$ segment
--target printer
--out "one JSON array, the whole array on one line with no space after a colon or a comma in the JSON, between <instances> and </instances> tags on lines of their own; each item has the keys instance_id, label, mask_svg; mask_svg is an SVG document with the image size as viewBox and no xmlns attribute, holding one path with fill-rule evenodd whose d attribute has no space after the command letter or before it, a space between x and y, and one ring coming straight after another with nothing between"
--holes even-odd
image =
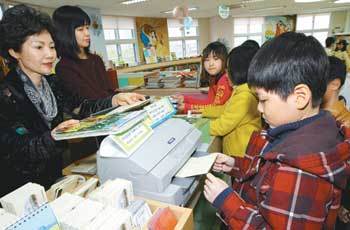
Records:
<instances>
[{"instance_id":1,"label":"printer","mask_svg":"<svg viewBox=\"0 0 350 230\"><path fill-rule=\"evenodd\" d=\"M200 143L201 132L192 125L181 119L172 118L167 120L155 128L153 134L133 153L129 156L123 156L123 151L110 137L106 137L101 144L97 156L97 174L102 184L109 179L120 178L126 179L132 181L134 191L135 195L176 205L185 205L190 198L193 192L199 184L199 177L179 178L173 177L186 162L190 157L200 153L196 153L196 149Z\"/></svg>"}]
</instances>

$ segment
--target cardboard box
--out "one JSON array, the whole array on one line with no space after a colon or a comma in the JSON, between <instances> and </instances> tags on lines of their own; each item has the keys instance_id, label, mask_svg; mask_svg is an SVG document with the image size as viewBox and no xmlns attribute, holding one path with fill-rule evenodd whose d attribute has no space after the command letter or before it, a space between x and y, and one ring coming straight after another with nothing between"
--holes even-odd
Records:
<instances>
[{"instance_id":1,"label":"cardboard box","mask_svg":"<svg viewBox=\"0 0 350 230\"><path fill-rule=\"evenodd\" d=\"M177 206L160 202L158 201L145 199L150 208L152 213L154 214L158 208L160 208L169 207L176 217L178 222L175 228L175 230L192 230L194 229L193 220L193 214L192 209ZM147 226L143 226L143 230L147 230Z\"/></svg>"}]
</instances>

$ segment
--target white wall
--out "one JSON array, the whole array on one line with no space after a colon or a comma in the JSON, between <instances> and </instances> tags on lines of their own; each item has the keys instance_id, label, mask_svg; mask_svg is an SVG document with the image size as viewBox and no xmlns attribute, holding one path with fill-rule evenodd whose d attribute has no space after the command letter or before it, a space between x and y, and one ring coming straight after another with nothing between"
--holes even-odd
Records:
<instances>
[{"instance_id":1,"label":"white wall","mask_svg":"<svg viewBox=\"0 0 350 230\"><path fill-rule=\"evenodd\" d=\"M342 33L346 31L345 28L347 15L347 11L336 11L331 13L330 24L329 31L329 35L331 35L335 33Z\"/></svg>"},{"instance_id":2,"label":"white wall","mask_svg":"<svg viewBox=\"0 0 350 230\"><path fill-rule=\"evenodd\" d=\"M212 42L215 41L219 39L224 39L224 41L226 41L228 48L232 48L233 42L233 20L231 17L227 19L221 19L220 17L216 16L211 18L210 19L210 40L208 41Z\"/></svg>"},{"instance_id":3,"label":"white wall","mask_svg":"<svg viewBox=\"0 0 350 230\"><path fill-rule=\"evenodd\" d=\"M107 53L105 45L104 33L103 33L101 16L100 9L87 7L80 6L89 16L91 20L90 33L91 40L90 51L97 54L101 56L104 62L105 63L109 62L108 61ZM93 20L97 20L99 26L98 30L93 29L92 26Z\"/></svg>"},{"instance_id":4,"label":"white wall","mask_svg":"<svg viewBox=\"0 0 350 230\"><path fill-rule=\"evenodd\" d=\"M210 41L210 19L208 18L200 18L198 19L199 31L199 53L203 52L202 51L207 45Z\"/></svg>"}]
</instances>

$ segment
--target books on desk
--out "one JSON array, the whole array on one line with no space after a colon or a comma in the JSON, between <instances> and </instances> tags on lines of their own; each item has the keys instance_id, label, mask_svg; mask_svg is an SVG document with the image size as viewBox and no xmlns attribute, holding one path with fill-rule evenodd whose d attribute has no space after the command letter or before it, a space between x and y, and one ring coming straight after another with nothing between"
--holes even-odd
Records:
<instances>
[{"instance_id":1,"label":"books on desk","mask_svg":"<svg viewBox=\"0 0 350 230\"><path fill-rule=\"evenodd\" d=\"M145 119L147 115L145 111L141 110L125 114L118 114L118 113L98 115L89 117L82 120L77 124L63 129L59 129L52 133L55 140L60 140L78 138L84 137L99 136L104 136L112 134L120 134L128 130L135 125L139 123Z\"/></svg>"}]
</instances>

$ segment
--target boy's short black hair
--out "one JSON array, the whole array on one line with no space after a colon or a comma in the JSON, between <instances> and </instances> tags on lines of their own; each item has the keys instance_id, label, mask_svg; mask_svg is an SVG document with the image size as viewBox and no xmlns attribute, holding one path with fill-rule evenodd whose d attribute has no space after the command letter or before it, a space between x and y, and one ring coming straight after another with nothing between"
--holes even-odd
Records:
<instances>
[{"instance_id":1,"label":"boy's short black hair","mask_svg":"<svg viewBox=\"0 0 350 230\"><path fill-rule=\"evenodd\" d=\"M341 83L341 86L339 87L342 87L345 81L346 77L346 66L343 61L338 58L333 56L329 56L330 70L327 81L327 84L332 81L336 79L339 79Z\"/></svg>"},{"instance_id":2,"label":"boy's short black hair","mask_svg":"<svg viewBox=\"0 0 350 230\"><path fill-rule=\"evenodd\" d=\"M326 38L325 43L327 48L332 47L330 46L336 42L334 41L336 41L334 37L327 37L327 40Z\"/></svg>"},{"instance_id":3,"label":"boy's short black hair","mask_svg":"<svg viewBox=\"0 0 350 230\"><path fill-rule=\"evenodd\" d=\"M76 6L65 5L60 7L55 10L52 17L54 22L57 44L56 44L58 55L62 57L67 57L73 59L79 59L78 56L80 49L77 43L75 33L75 28L86 25L90 25L91 21L87 13L80 8ZM89 51L89 47L85 47L85 51L88 55Z\"/></svg>"},{"instance_id":4,"label":"boy's short black hair","mask_svg":"<svg viewBox=\"0 0 350 230\"><path fill-rule=\"evenodd\" d=\"M315 107L319 106L327 87L326 80L329 73L329 61L324 49L320 43L312 36L307 36L301 33L291 32L286 32L268 42L262 47L259 50L252 61L248 73L248 84L252 87L258 87L278 94L282 99L286 100L289 95L293 92L295 87L300 84L306 84L312 93L312 106Z\"/></svg>"},{"instance_id":5,"label":"boy's short black hair","mask_svg":"<svg viewBox=\"0 0 350 230\"><path fill-rule=\"evenodd\" d=\"M240 85L246 83L247 83L248 68L252 59L258 50L256 47L252 46L245 45L241 45L231 50L228 56L227 68L228 70L228 75L230 79L234 85Z\"/></svg>"},{"instance_id":6,"label":"boy's short black hair","mask_svg":"<svg viewBox=\"0 0 350 230\"><path fill-rule=\"evenodd\" d=\"M48 15L23 4L19 4L5 11L2 18L0 22L0 56L6 59L11 68L17 65L17 60L10 55L8 51L12 49L17 52L20 52L23 44L27 39L30 35L38 34L44 31L48 31L54 40L54 31L51 19Z\"/></svg>"},{"instance_id":7,"label":"boy's short black hair","mask_svg":"<svg viewBox=\"0 0 350 230\"><path fill-rule=\"evenodd\" d=\"M247 40L240 45L243 46L250 46L256 49L259 49L260 47L259 43L254 40L248 39L250 40Z\"/></svg>"}]
</instances>

